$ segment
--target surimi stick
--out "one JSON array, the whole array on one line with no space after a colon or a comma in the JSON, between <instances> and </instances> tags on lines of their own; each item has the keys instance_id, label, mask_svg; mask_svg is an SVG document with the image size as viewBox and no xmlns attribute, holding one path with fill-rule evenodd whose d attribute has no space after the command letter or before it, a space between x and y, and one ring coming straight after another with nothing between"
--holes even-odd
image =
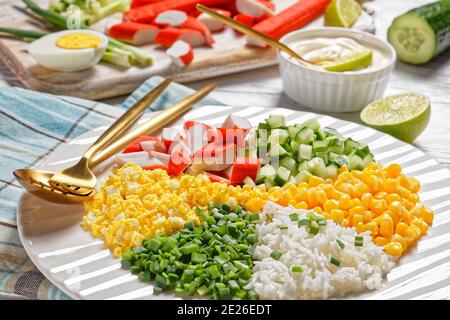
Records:
<instances>
[{"instance_id":1,"label":"surimi stick","mask_svg":"<svg viewBox=\"0 0 450 320\"><path fill-rule=\"evenodd\" d=\"M188 66L193 61L194 57L194 52L190 44L182 40L177 40L166 52L171 58L174 64L178 66L183 67Z\"/></svg>"},{"instance_id":2,"label":"surimi stick","mask_svg":"<svg viewBox=\"0 0 450 320\"><path fill-rule=\"evenodd\" d=\"M133 0L130 6L131 10L132 9L143 6L151 4L162 1L165 1L163 0Z\"/></svg>"},{"instance_id":3,"label":"surimi stick","mask_svg":"<svg viewBox=\"0 0 450 320\"><path fill-rule=\"evenodd\" d=\"M181 26L187 21L188 17L188 16L184 11L176 10L169 10L159 13L155 19L154 23L158 25L166 27L167 26L177 27Z\"/></svg>"},{"instance_id":4,"label":"surimi stick","mask_svg":"<svg viewBox=\"0 0 450 320\"><path fill-rule=\"evenodd\" d=\"M210 31L205 24L204 24L195 18L193 17L187 17L187 18L186 22L181 25L180 27L194 30L198 31L202 33L208 46L212 46L215 42Z\"/></svg>"},{"instance_id":5,"label":"surimi stick","mask_svg":"<svg viewBox=\"0 0 450 320\"><path fill-rule=\"evenodd\" d=\"M204 37L202 33L196 30L189 29L185 28L183 29L171 27L163 29L156 35L155 42L163 46L168 47L172 46L177 40L182 40L188 43L193 47L203 46L206 42Z\"/></svg>"},{"instance_id":6,"label":"surimi stick","mask_svg":"<svg viewBox=\"0 0 450 320\"><path fill-rule=\"evenodd\" d=\"M245 14L251 16L255 18L260 18L260 17L273 15L273 10L269 8L269 7L265 5L265 2L261 2L257 0L236 0L236 6L239 13Z\"/></svg>"},{"instance_id":7,"label":"surimi stick","mask_svg":"<svg viewBox=\"0 0 450 320\"><path fill-rule=\"evenodd\" d=\"M201 22L212 32L216 32L220 31L224 29L225 25L219 21L216 20L207 14L203 13L198 16L197 20ZM222 15L229 17L231 17L231 13L228 11L220 9L212 9Z\"/></svg>"},{"instance_id":8,"label":"surimi stick","mask_svg":"<svg viewBox=\"0 0 450 320\"><path fill-rule=\"evenodd\" d=\"M129 22L121 22L121 23L111 26L108 31L108 35L113 38L124 41L131 44L138 46L147 44L154 43L155 38L160 29L156 26L152 25L144 24Z\"/></svg>"},{"instance_id":9,"label":"surimi stick","mask_svg":"<svg viewBox=\"0 0 450 320\"><path fill-rule=\"evenodd\" d=\"M198 3L210 7L215 7L229 4L234 3L235 0L166 0L135 8L130 10L124 14L124 19L126 20L143 23L152 23L153 21L159 13L169 10L180 10L186 12L186 13L195 9L197 4Z\"/></svg>"},{"instance_id":10,"label":"surimi stick","mask_svg":"<svg viewBox=\"0 0 450 320\"><path fill-rule=\"evenodd\" d=\"M255 24L255 20L254 17L248 15L242 14L238 14L234 16L234 19L239 22L250 27L251 27Z\"/></svg>"},{"instance_id":11,"label":"surimi stick","mask_svg":"<svg viewBox=\"0 0 450 320\"><path fill-rule=\"evenodd\" d=\"M281 12L262 21L256 24L253 28L258 31L271 37L278 39L288 33L304 26L321 15L322 15L331 0L300 0L300 1ZM247 43L261 46L265 46L259 41L253 38L249 38Z\"/></svg>"}]
</instances>

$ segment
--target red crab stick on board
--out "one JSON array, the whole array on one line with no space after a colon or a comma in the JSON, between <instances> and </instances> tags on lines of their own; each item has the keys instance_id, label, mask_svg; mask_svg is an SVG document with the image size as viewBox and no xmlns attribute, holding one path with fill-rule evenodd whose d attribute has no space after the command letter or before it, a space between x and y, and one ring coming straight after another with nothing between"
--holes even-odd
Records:
<instances>
[{"instance_id":1,"label":"red crab stick on board","mask_svg":"<svg viewBox=\"0 0 450 320\"><path fill-rule=\"evenodd\" d=\"M140 7L151 4L158 2L164 1L166 0L133 0L131 3L130 8L132 9Z\"/></svg>"},{"instance_id":2,"label":"red crab stick on board","mask_svg":"<svg viewBox=\"0 0 450 320\"><path fill-rule=\"evenodd\" d=\"M236 0L236 7L239 13L244 14L251 16L255 18L259 18L265 16L269 16L273 15L273 11L272 9L271 2L266 1L250 0Z\"/></svg>"},{"instance_id":3,"label":"red crab stick on board","mask_svg":"<svg viewBox=\"0 0 450 320\"><path fill-rule=\"evenodd\" d=\"M262 21L253 26L254 29L264 34L276 39L279 39L286 34L304 26L324 13L325 9L332 0L300 0L300 1L281 12ZM267 46L260 41L253 38L249 38L247 43L260 46Z\"/></svg>"},{"instance_id":4,"label":"red crab stick on board","mask_svg":"<svg viewBox=\"0 0 450 320\"><path fill-rule=\"evenodd\" d=\"M218 32L223 30L225 26L222 22L216 20L207 14L205 13L201 13L197 18L200 22L204 24L211 32ZM231 17L231 12L225 10L219 9L212 9L222 15L226 16L227 17Z\"/></svg>"},{"instance_id":5,"label":"red crab stick on board","mask_svg":"<svg viewBox=\"0 0 450 320\"><path fill-rule=\"evenodd\" d=\"M182 40L177 40L166 52L170 57L171 58L173 63L178 66L181 67L185 67L191 64L194 58L194 52L191 45L188 43Z\"/></svg>"},{"instance_id":6,"label":"red crab stick on board","mask_svg":"<svg viewBox=\"0 0 450 320\"><path fill-rule=\"evenodd\" d=\"M157 26L145 24L130 22L121 22L121 23L111 26L108 32L108 35L113 38L124 41L137 46L149 44L154 42L156 35L160 30Z\"/></svg>"},{"instance_id":7,"label":"red crab stick on board","mask_svg":"<svg viewBox=\"0 0 450 320\"><path fill-rule=\"evenodd\" d=\"M201 32L194 30L185 28L183 29L171 27L167 27L169 28L162 29L157 35L155 39L156 43L165 47L169 47L173 45L176 41L180 40L184 41L188 43L193 47L197 47L205 45L206 41L205 38Z\"/></svg>"},{"instance_id":8,"label":"red crab stick on board","mask_svg":"<svg viewBox=\"0 0 450 320\"><path fill-rule=\"evenodd\" d=\"M198 3L209 7L215 7L229 4L234 3L235 0L168 0L164 1L161 1L147 5L141 6L130 10L124 14L124 19L126 20L143 23L152 23L153 21L159 13L169 10L180 10L185 12L189 12L195 9L195 8Z\"/></svg>"}]
</instances>

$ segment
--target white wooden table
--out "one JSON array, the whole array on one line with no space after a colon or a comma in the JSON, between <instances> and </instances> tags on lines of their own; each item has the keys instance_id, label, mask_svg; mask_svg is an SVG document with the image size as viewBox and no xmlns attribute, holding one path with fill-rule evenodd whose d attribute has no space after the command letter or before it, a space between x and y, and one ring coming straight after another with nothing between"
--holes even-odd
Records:
<instances>
[{"instance_id":1,"label":"white wooden table","mask_svg":"<svg viewBox=\"0 0 450 320\"><path fill-rule=\"evenodd\" d=\"M431 120L426 131L413 143L450 169L450 49L428 64L423 66L412 66L398 62L385 95L394 94L407 91L417 91L429 96L432 102L432 111ZM188 84L194 88L198 88L213 81L218 84L218 89L213 93L213 97L229 105L246 107L248 106L285 107L298 110L308 110L289 99L283 92L278 67L267 68L218 78L211 80L200 81ZM374 4L378 5L377 34L380 38L386 39L386 31L393 18L409 9L425 3L433 2L428 0L410 0L406 1L376 0ZM0 64L0 85L6 85L21 86L14 76L7 71L5 67ZM359 112L349 114L329 114L342 119L359 122ZM123 98L109 100L110 103L119 103Z\"/></svg>"}]
</instances>

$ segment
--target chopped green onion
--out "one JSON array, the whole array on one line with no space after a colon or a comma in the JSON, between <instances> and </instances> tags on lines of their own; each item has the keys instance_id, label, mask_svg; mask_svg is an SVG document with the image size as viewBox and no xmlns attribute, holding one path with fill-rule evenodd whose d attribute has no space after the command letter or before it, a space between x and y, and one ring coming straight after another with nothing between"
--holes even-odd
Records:
<instances>
[{"instance_id":1,"label":"chopped green onion","mask_svg":"<svg viewBox=\"0 0 450 320\"><path fill-rule=\"evenodd\" d=\"M269 255L275 260L279 260L281 258L282 254L280 251L274 251Z\"/></svg>"},{"instance_id":2,"label":"chopped green onion","mask_svg":"<svg viewBox=\"0 0 450 320\"><path fill-rule=\"evenodd\" d=\"M299 214L297 213L293 213L289 215L291 221L298 221L299 219Z\"/></svg>"},{"instance_id":3,"label":"chopped green onion","mask_svg":"<svg viewBox=\"0 0 450 320\"><path fill-rule=\"evenodd\" d=\"M364 243L364 238L361 236L357 236L355 237L355 241L354 245L357 247L362 247Z\"/></svg>"},{"instance_id":4,"label":"chopped green onion","mask_svg":"<svg viewBox=\"0 0 450 320\"><path fill-rule=\"evenodd\" d=\"M256 221L260 219L260 215L257 213L253 214L251 214L250 217L250 221Z\"/></svg>"},{"instance_id":5,"label":"chopped green onion","mask_svg":"<svg viewBox=\"0 0 450 320\"><path fill-rule=\"evenodd\" d=\"M330 262L332 264L338 267L340 266L341 262L340 260L334 257L331 257Z\"/></svg>"},{"instance_id":6,"label":"chopped green onion","mask_svg":"<svg viewBox=\"0 0 450 320\"><path fill-rule=\"evenodd\" d=\"M299 221L298 226L299 227L303 227L310 226L311 224L311 220L307 219L303 219Z\"/></svg>"},{"instance_id":7,"label":"chopped green onion","mask_svg":"<svg viewBox=\"0 0 450 320\"><path fill-rule=\"evenodd\" d=\"M341 240L337 239L336 241L340 248L343 249L345 248L345 245Z\"/></svg>"},{"instance_id":8,"label":"chopped green onion","mask_svg":"<svg viewBox=\"0 0 450 320\"><path fill-rule=\"evenodd\" d=\"M288 226L284 225L280 225L279 227L281 230L285 230L288 229Z\"/></svg>"},{"instance_id":9,"label":"chopped green onion","mask_svg":"<svg viewBox=\"0 0 450 320\"><path fill-rule=\"evenodd\" d=\"M292 266L291 271L295 273L300 273L304 271L304 269L300 266Z\"/></svg>"}]
</instances>

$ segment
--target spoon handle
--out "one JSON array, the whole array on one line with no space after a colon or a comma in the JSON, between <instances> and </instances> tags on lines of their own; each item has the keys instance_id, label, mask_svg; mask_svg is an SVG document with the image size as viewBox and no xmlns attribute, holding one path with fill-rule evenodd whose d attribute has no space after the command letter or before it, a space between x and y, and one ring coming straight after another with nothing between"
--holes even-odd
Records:
<instances>
[{"instance_id":1,"label":"spoon handle","mask_svg":"<svg viewBox=\"0 0 450 320\"><path fill-rule=\"evenodd\" d=\"M114 142L109 145L93 156L90 162L90 166L93 167L114 155L134 140L140 136L148 134L151 134L160 130L168 125L190 109L198 102L208 95L211 91L215 89L215 84L210 84L191 95L176 103L167 109L166 109L139 126L123 135Z\"/></svg>"},{"instance_id":2,"label":"spoon handle","mask_svg":"<svg viewBox=\"0 0 450 320\"><path fill-rule=\"evenodd\" d=\"M285 52L291 56L304 62L309 63L294 51L287 46L283 44L277 40L262 33L256 30L233 19L220 14L212 10L207 7L200 4L197 4L196 8L200 11L206 13L215 19L243 33L250 36L258 39L264 42L273 47Z\"/></svg>"},{"instance_id":3,"label":"spoon handle","mask_svg":"<svg viewBox=\"0 0 450 320\"><path fill-rule=\"evenodd\" d=\"M121 133L132 125L144 112L152 102L156 100L172 81L167 79L160 83L160 84L147 94L138 101L130 108L117 120L94 142L84 154L84 158L88 159L88 160L91 165L91 161L89 161L93 156L95 154L110 143L112 139Z\"/></svg>"}]
</instances>

